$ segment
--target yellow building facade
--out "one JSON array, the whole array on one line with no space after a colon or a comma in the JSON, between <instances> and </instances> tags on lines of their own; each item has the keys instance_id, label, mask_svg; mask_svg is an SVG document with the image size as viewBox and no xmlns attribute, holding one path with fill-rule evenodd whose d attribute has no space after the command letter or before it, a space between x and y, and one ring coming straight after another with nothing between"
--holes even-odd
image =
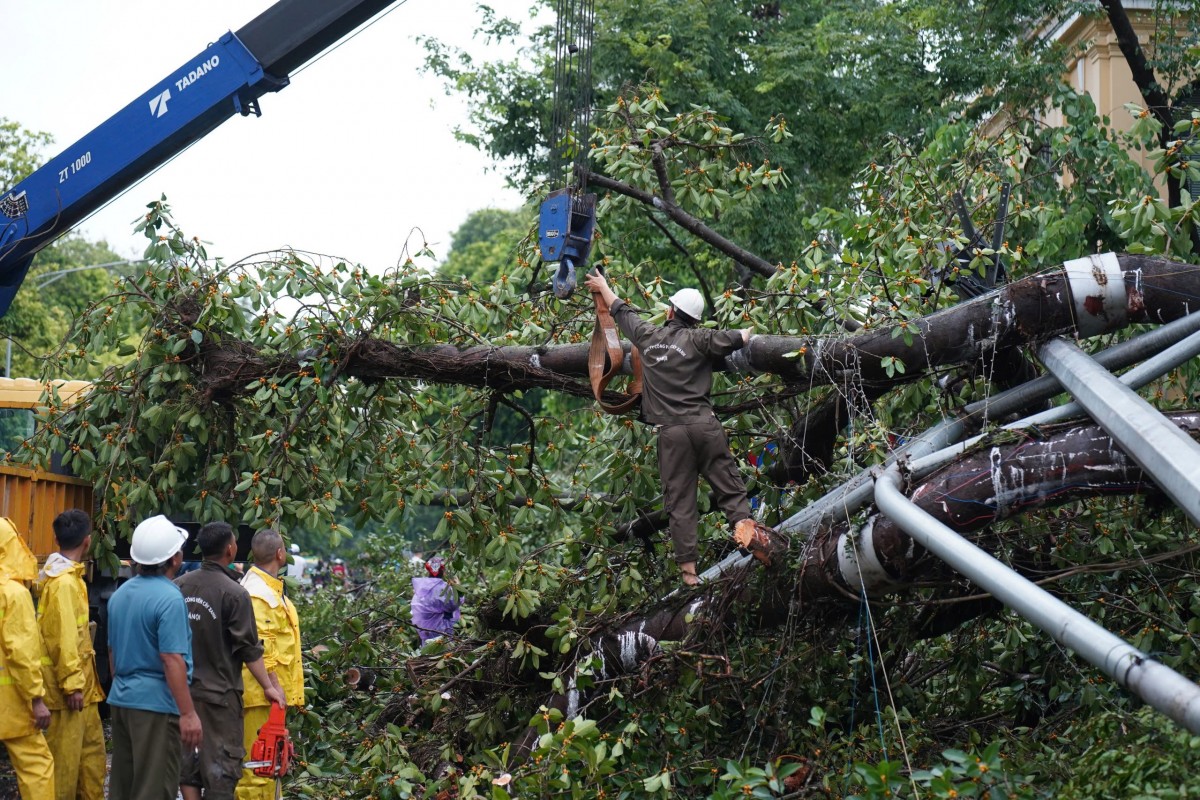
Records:
<instances>
[{"instance_id":1,"label":"yellow building facade","mask_svg":"<svg viewBox=\"0 0 1200 800\"><path fill-rule=\"evenodd\" d=\"M1131 129L1134 119L1124 106L1130 102L1144 107L1146 103L1134 81L1131 69L1121 49L1116 35L1106 14L1073 14L1052 20L1037 34L1060 44L1071 54L1065 65L1064 81L1077 91L1090 96L1100 116L1109 118L1112 130L1123 132ZM1172 21L1156 14L1154 0L1125 0L1123 4L1144 51L1150 59L1154 59L1155 39L1167 33ZM1062 113L1057 109L1048 109L1041 118L1049 126L1057 126L1063 123ZM1145 151L1134 151L1129 155L1148 172L1152 172L1152 164ZM1179 87L1164 86L1168 94L1173 94ZM1165 182L1160 180L1159 186L1165 200Z\"/></svg>"}]
</instances>

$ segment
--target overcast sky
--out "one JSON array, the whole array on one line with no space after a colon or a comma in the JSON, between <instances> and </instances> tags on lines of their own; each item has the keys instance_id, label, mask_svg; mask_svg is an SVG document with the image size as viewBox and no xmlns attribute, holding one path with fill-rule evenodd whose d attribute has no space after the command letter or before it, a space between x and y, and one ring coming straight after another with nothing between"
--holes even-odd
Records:
<instances>
[{"instance_id":1,"label":"overcast sky","mask_svg":"<svg viewBox=\"0 0 1200 800\"><path fill-rule=\"evenodd\" d=\"M213 243L208 252L231 260L284 245L347 258L379 271L396 263L413 228L418 228L443 258L452 232L473 209L519 206L523 198L508 189L483 155L453 138L452 129L466 117L461 101L444 95L440 80L419 73L423 52L413 37L433 36L484 55L485 43L471 38L477 19L473 0L406 0L354 38L299 73L283 91L263 96L261 118L235 116L78 227L90 238L104 238L122 255L140 256L144 240L133 238L131 224L147 203L165 192L184 231ZM239 29L274 0L0 0L0 18L3 22L5 76L0 83L0 115L56 137L45 160L66 148L230 30ZM528 0L490 0L496 10L527 20ZM413 250L420 248L420 233L413 235Z\"/></svg>"}]
</instances>

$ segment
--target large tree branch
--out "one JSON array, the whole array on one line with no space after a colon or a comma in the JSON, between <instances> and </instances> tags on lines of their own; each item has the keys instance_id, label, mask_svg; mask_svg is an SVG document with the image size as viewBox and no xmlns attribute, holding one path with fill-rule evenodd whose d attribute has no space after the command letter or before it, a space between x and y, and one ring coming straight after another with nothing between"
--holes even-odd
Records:
<instances>
[{"instance_id":1,"label":"large tree branch","mask_svg":"<svg viewBox=\"0 0 1200 800\"><path fill-rule=\"evenodd\" d=\"M1176 137L1170 99L1158 80L1138 38L1137 33L1121 0L1100 0L1116 36L1119 47L1130 69L1134 81L1148 109L1161 124L1160 143L1163 148L1167 148L1170 141ZM1179 178L1169 173L1166 177L1169 207L1178 207L1181 202L1181 190Z\"/></svg>"},{"instance_id":2,"label":"large tree branch","mask_svg":"<svg viewBox=\"0 0 1200 800\"><path fill-rule=\"evenodd\" d=\"M677 224L700 239L754 272L765 277L774 275L778 267L725 238L701 221L670 201L598 173L584 171L588 184L625 196L661 211Z\"/></svg>"},{"instance_id":3,"label":"large tree branch","mask_svg":"<svg viewBox=\"0 0 1200 800\"><path fill-rule=\"evenodd\" d=\"M1131 71L1134 82L1150 110L1163 125L1165 129L1170 130L1173 122L1170 117L1170 101L1164 89L1159 83L1140 43L1135 29L1121 0L1100 0L1116 36L1118 45Z\"/></svg>"},{"instance_id":4,"label":"large tree branch","mask_svg":"<svg viewBox=\"0 0 1200 800\"><path fill-rule=\"evenodd\" d=\"M840 338L823 338L756 335L745 348L714 364L718 370L776 374L796 386L856 385L882 390L919 379L929 369L979 362L999 350L1062 333L1094 334L1113 331L1134 323L1165 323L1190 313L1190 298L1200 296L1200 267L1148 256L1121 255L1118 272L1106 273L1104 269L1048 272L1015 282L998 291L917 320ZM590 396L589 385L578 379L587 376L588 344L533 346L477 346L461 348L450 345L409 346L376 339L353 339L334 342L324 354L344 365L341 375L367 380L406 378L508 391L540 387L579 396ZM199 350L197 367L204 392L213 399L243 394L247 386L261 379L297 373L301 367L296 355L265 355L246 343L207 338ZM902 361L906 372L888 375L888 358ZM193 328L196 320L181 310L177 322Z\"/></svg>"},{"instance_id":5,"label":"large tree branch","mask_svg":"<svg viewBox=\"0 0 1200 800\"><path fill-rule=\"evenodd\" d=\"M1081 498L1111 494L1160 496L1159 489L1099 425L1074 425L1042 429L1036 433L1003 433L1003 441L983 444L926 478L908 493L916 505L959 533L977 532L998 521ZM811 600L868 592L874 596L917 580L942 567L886 516L875 515L858 530L844 524L818 534L807 552L799 595ZM1200 412L1179 412L1168 417L1193 438L1200 439Z\"/></svg>"}]
</instances>

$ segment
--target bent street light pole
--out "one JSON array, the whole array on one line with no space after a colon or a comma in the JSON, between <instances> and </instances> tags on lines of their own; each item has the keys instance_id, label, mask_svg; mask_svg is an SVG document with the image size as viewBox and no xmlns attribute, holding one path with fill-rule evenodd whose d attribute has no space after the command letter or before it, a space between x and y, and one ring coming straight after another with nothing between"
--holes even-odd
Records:
<instances>
[{"instance_id":1,"label":"bent street light pole","mask_svg":"<svg viewBox=\"0 0 1200 800\"><path fill-rule=\"evenodd\" d=\"M1050 399L1062 391L1062 387L1053 376L1045 375L1037 379L968 405L963 414L938 424L915 437L888 457L887 464L903 457L914 459L928 456L960 440L969 430L988 419L996 419L1015 412L1028 405ZM871 496L871 470L865 470L774 527L781 532L799 531L808 533L824 522L849 516L868 502ZM1154 355L1200 330L1200 311L1115 345L1096 355L1096 362L1110 369L1122 369ZM728 568L740 565L736 559L720 562ZM974 426L967 424L972 417L977 421Z\"/></svg>"},{"instance_id":2,"label":"bent street light pole","mask_svg":"<svg viewBox=\"0 0 1200 800\"><path fill-rule=\"evenodd\" d=\"M1087 412L1187 515L1194 524L1200 524L1200 445L1164 418L1155 408L1071 343L1053 338L1039 349L1039 359Z\"/></svg>"},{"instance_id":3,"label":"bent street light pole","mask_svg":"<svg viewBox=\"0 0 1200 800\"><path fill-rule=\"evenodd\" d=\"M1127 387L1136 390L1157 379L1200 354L1200 330L1190 336L1152 357L1121 375L1118 380ZM928 455L912 459L908 465L910 480L918 480L930 474L949 461L954 459L985 438L984 435L977 435ZM1052 424L1083 415L1087 412L1076 400L1001 426L1003 430L1027 430L1033 427Z\"/></svg>"},{"instance_id":4,"label":"bent street light pole","mask_svg":"<svg viewBox=\"0 0 1200 800\"><path fill-rule=\"evenodd\" d=\"M1200 686L1145 654L975 546L920 508L901 492L899 467L894 465L876 477L875 498L877 507L916 541L1020 615L1051 635L1056 642L1072 650L1149 704L1194 734L1200 734Z\"/></svg>"}]
</instances>

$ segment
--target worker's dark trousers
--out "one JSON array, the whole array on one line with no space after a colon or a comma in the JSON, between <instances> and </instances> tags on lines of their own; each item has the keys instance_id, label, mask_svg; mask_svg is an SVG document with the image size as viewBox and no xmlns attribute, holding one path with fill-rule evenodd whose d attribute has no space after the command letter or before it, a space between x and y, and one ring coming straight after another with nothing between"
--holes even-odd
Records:
<instances>
[{"instance_id":1,"label":"worker's dark trousers","mask_svg":"<svg viewBox=\"0 0 1200 800\"><path fill-rule=\"evenodd\" d=\"M181 745L180 738L179 718L176 714L160 713L110 705L111 721L112 763L110 771L110 799L115 800L152 800L175 797L179 786Z\"/></svg>"},{"instance_id":2,"label":"worker's dark trousers","mask_svg":"<svg viewBox=\"0 0 1200 800\"><path fill-rule=\"evenodd\" d=\"M713 489L719 506L731 526L751 516L745 486L735 461L730 453L727 438L722 426L715 416L707 416L697 422L658 425L658 450L660 477L677 562L683 563L698 561L697 536L698 523L697 496L698 476L703 475Z\"/></svg>"}]
</instances>

